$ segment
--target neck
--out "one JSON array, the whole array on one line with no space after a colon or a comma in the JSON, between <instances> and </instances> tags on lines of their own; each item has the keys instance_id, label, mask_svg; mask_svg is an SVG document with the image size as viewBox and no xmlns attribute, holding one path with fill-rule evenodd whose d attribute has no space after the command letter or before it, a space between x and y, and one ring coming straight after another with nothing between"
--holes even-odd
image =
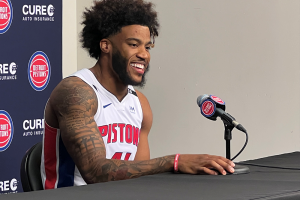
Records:
<instances>
[{"instance_id":1,"label":"neck","mask_svg":"<svg viewBox=\"0 0 300 200\"><path fill-rule=\"evenodd\" d=\"M100 84L107 90L115 96L120 102L127 95L128 89L128 85L124 85L120 80L116 73L114 72L110 63L108 59L104 57L101 58L100 57L98 61L95 65L95 66L90 69L93 73Z\"/></svg>"}]
</instances>

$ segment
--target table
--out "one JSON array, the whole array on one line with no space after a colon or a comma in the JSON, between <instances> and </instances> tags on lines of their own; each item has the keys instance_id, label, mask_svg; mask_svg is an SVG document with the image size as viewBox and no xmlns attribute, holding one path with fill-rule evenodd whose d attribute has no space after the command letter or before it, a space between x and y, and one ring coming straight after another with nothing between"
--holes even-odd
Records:
<instances>
[{"instance_id":1,"label":"table","mask_svg":"<svg viewBox=\"0 0 300 200\"><path fill-rule=\"evenodd\" d=\"M154 200L159 199L170 199L174 200L181 199L238 200L238 199L265 200L273 199L280 200L284 199L293 200L300 200L300 151L253 160L251 160L241 163L248 163L281 167L286 168L298 168L298 170L292 169L287 169L271 168L247 165L251 170L250 174L230 175L225 176L193 175L166 173L142 177L135 179L94 184L85 186L64 188L53 190L42 191L5 195L1 195L0 199L19 200L30 200L41 199L46 200L50 199L65 200L70 199L74 200L107 199L131 200L136 199Z\"/></svg>"}]
</instances>

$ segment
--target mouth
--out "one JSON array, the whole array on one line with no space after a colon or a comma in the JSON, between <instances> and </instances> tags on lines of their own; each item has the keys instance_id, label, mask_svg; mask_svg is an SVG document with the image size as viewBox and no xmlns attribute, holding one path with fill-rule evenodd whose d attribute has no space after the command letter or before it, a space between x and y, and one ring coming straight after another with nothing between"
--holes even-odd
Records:
<instances>
[{"instance_id":1,"label":"mouth","mask_svg":"<svg viewBox=\"0 0 300 200\"><path fill-rule=\"evenodd\" d=\"M130 66L134 68L135 70L136 71L140 74L144 74L145 69L145 67L146 69L145 64L137 63L130 63Z\"/></svg>"}]
</instances>

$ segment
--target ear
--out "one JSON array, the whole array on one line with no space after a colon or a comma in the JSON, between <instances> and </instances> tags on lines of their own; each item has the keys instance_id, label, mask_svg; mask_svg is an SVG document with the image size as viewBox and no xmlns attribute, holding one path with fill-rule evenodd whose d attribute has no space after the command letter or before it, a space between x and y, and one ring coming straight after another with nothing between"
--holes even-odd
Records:
<instances>
[{"instance_id":1,"label":"ear","mask_svg":"<svg viewBox=\"0 0 300 200\"><path fill-rule=\"evenodd\" d=\"M99 46L100 44L100 48L103 53L109 53L111 50L111 46L112 46L109 40L107 39L103 39L101 40Z\"/></svg>"}]
</instances>

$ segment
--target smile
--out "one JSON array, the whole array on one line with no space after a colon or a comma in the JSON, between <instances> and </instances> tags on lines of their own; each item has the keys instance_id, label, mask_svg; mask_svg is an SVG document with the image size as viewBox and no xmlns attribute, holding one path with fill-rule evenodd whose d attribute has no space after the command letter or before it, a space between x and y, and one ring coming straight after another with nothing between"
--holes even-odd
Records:
<instances>
[{"instance_id":1,"label":"smile","mask_svg":"<svg viewBox=\"0 0 300 200\"><path fill-rule=\"evenodd\" d=\"M134 63L129 64L133 67L140 69L144 69L146 67L142 64Z\"/></svg>"}]
</instances>

